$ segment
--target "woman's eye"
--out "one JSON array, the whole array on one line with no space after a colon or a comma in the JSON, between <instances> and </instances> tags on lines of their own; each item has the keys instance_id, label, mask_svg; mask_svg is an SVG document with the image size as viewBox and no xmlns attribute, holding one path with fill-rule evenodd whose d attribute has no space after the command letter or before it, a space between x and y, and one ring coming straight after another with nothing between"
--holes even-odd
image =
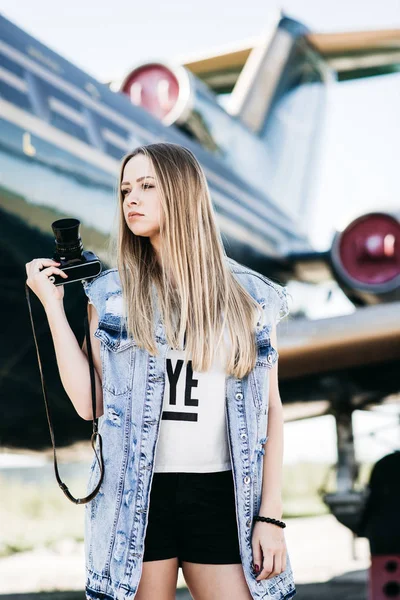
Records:
<instances>
[{"instance_id":1,"label":"woman's eye","mask_svg":"<svg viewBox=\"0 0 400 600\"><path fill-rule=\"evenodd\" d=\"M142 184L143 188L146 189L154 188L154 185L148 184L144 183L146 184ZM123 190L121 190L122 196L125 197L129 192L128 188Z\"/></svg>"},{"instance_id":2,"label":"woman's eye","mask_svg":"<svg viewBox=\"0 0 400 600\"><path fill-rule=\"evenodd\" d=\"M145 189L149 189L154 187L153 185L144 183L146 184L142 184L142 185ZM128 189L123 189L125 190L121 190L122 196L126 196L125 195L130 192L129 191Z\"/></svg>"}]
</instances>

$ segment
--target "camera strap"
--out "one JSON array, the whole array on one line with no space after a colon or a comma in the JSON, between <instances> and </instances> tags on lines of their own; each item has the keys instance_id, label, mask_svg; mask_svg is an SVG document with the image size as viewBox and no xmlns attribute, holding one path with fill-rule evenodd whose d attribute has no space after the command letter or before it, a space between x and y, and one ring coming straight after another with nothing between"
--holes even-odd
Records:
<instances>
[{"instance_id":1,"label":"camera strap","mask_svg":"<svg viewBox=\"0 0 400 600\"><path fill-rule=\"evenodd\" d=\"M59 486L70 501L76 504L83 504L91 501L97 494L103 481L104 471L104 466L102 452L102 439L98 429L98 418L96 418L96 405L95 378L91 344L90 339L90 331L87 313L84 320L90 374L91 384L92 403L93 425L93 432L91 436L91 443L97 459L100 469L100 479L98 483L91 493L83 498L75 498L70 492L66 484L61 481L58 470L56 456L56 451L54 435L49 404L47 400L46 391L41 361L34 325L29 294L29 287L25 281L25 290L36 348L43 393L53 449L55 474ZM97 436L99 439L100 461L96 449L96 440Z\"/></svg>"}]
</instances>

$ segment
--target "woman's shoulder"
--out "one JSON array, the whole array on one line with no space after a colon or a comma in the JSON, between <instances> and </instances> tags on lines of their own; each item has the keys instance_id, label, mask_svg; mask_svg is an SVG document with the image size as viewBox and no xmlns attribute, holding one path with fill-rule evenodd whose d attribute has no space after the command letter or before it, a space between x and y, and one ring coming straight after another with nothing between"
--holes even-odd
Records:
<instances>
[{"instance_id":1,"label":"woman's shoulder","mask_svg":"<svg viewBox=\"0 0 400 600\"><path fill-rule=\"evenodd\" d=\"M265 275L238 262L230 257L226 257L227 264L231 270L246 289L261 305L265 311L270 311L272 320L277 323L289 314L288 297L288 291L286 286L273 281Z\"/></svg>"},{"instance_id":2,"label":"woman's shoulder","mask_svg":"<svg viewBox=\"0 0 400 600\"><path fill-rule=\"evenodd\" d=\"M226 257L226 261L231 271L237 275L239 275L241 280L247 280L255 285L259 285L261 289L265 287L265 283L273 290L278 292L284 287L279 284L272 281L271 279L257 271L247 266L242 264L235 260L229 257Z\"/></svg>"},{"instance_id":3,"label":"woman's shoulder","mask_svg":"<svg viewBox=\"0 0 400 600\"><path fill-rule=\"evenodd\" d=\"M102 271L96 276L88 280L83 278L81 281L85 292L95 288L98 288L104 285L109 285L111 281L119 282L119 276L117 268L111 268Z\"/></svg>"},{"instance_id":4,"label":"woman's shoulder","mask_svg":"<svg viewBox=\"0 0 400 600\"><path fill-rule=\"evenodd\" d=\"M100 272L97 276L88 280L81 280L82 285L89 302L94 305L99 315L101 314L103 305L110 294L120 292L121 286L118 270L117 268L111 268Z\"/></svg>"}]
</instances>

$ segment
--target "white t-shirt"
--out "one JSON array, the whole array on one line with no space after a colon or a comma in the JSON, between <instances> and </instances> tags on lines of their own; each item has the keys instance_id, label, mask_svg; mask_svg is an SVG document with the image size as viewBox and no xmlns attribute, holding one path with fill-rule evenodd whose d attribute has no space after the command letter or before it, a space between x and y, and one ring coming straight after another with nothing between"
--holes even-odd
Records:
<instances>
[{"instance_id":1,"label":"white t-shirt","mask_svg":"<svg viewBox=\"0 0 400 600\"><path fill-rule=\"evenodd\" d=\"M186 351L169 349L166 359L166 373L161 424L155 459L155 472L214 472L232 469L227 435L225 410L225 372L223 367L226 359L223 354L224 349L221 345L221 353L217 356L211 369L204 373L193 371L191 359L185 364Z\"/></svg>"}]
</instances>

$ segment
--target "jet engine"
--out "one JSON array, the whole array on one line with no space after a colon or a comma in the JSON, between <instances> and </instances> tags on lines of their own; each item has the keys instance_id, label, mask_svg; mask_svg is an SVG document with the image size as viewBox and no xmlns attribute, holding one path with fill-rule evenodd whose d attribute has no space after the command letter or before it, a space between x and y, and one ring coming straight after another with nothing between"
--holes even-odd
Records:
<instances>
[{"instance_id":1,"label":"jet engine","mask_svg":"<svg viewBox=\"0 0 400 600\"><path fill-rule=\"evenodd\" d=\"M352 302L357 305L375 304L400 300L400 224L399 215L382 212L373 212L362 215L354 220L342 231L335 233L330 254L331 267L340 286Z\"/></svg>"}]
</instances>

